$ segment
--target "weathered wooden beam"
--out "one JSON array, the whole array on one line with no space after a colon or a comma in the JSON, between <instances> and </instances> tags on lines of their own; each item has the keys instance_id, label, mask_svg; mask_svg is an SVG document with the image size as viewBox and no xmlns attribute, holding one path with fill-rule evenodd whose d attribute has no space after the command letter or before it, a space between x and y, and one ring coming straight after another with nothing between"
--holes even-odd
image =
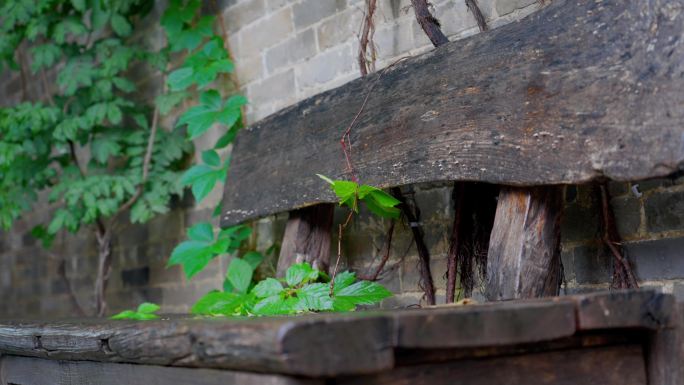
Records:
<instances>
[{"instance_id":1,"label":"weathered wooden beam","mask_svg":"<svg viewBox=\"0 0 684 385\"><path fill-rule=\"evenodd\" d=\"M646 348L646 362L648 374L648 385L680 385L684 383L684 340L684 304L680 303L676 305L676 311L673 318L673 326L650 333Z\"/></svg>"},{"instance_id":2,"label":"weathered wooden beam","mask_svg":"<svg viewBox=\"0 0 684 385\"><path fill-rule=\"evenodd\" d=\"M324 381L272 374L264 374L235 371L192 368L172 368L160 366L106 363L83 361L62 361L23 357L8 356L0 359L0 366L4 366L6 374L4 378L0 377L0 385L125 385L224 385L228 384L251 385L324 385Z\"/></svg>"},{"instance_id":3,"label":"weathered wooden beam","mask_svg":"<svg viewBox=\"0 0 684 385\"><path fill-rule=\"evenodd\" d=\"M484 384L493 385L528 384L541 385L567 385L590 384L613 385L646 385L646 378L642 347L637 344L557 351L532 354L522 354L482 359L471 359L400 367L395 370L374 375L340 379L334 383L341 385L478 385Z\"/></svg>"},{"instance_id":4,"label":"weathered wooden beam","mask_svg":"<svg viewBox=\"0 0 684 385\"><path fill-rule=\"evenodd\" d=\"M277 266L277 276L283 277L288 267L297 262L307 262L321 271L327 271L330 264L330 247L335 204L319 204L290 212L288 221L286 225Z\"/></svg>"},{"instance_id":5,"label":"weathered wooden beam","mask_svg":"<svg viewBox=\"0 0 684 385\"><path fill-rule=\"evenodd\" d=\"M488 254L486 296L488 300L503 300L523 298L533 298L558 295L561 276L560 251L560 217L562 210L562 196L558 187L510 188L501 188L499 196L496 214L491 235Z\"/></svg>"},{"instance_id":6,"label":"weathered wooden beam","mask_svg":"<svg viewBox=\"0 0 684 385\"><path fill-rule=\"evenodd\" d=\"M442 181L480 181L512 185L538 185L586 182L597 179L633 180L664 175L682 168L684 157L684 40L684 19L676 13L683 5L683 0L662 0L657 2L591 1L558 0L524 19L475 36L446 44L426 54L403 61L387 69L300 102L265 119L238 134L224 195L222 222L223 227L258 217L303 207L318 202L335 202L335 197L315 174L344 179L345 160L339 149L339 139L361 107L367 94L371 92L363 112L351 132L355 169L361 182L385 188L419 182Z\"/></svg>"}]
</instances>

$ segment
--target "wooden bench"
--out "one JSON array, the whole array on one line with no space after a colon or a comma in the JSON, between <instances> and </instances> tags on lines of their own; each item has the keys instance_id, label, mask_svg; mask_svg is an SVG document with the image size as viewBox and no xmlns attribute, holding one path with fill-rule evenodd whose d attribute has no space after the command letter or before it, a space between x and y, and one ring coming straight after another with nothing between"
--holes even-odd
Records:
<instances>
[{"instance_id":1,"label":"wooden bench","mask_svg":"<svg viewBox=\"0 0 684 385\"><path fill-rule=\"evenodd\" d=\"M478 181L503 185L489 248L488 289L493 298L537 296L556 283L547 279L555 273L560 196L553 186L606 179L626 181L666 175L683 167L684 149L684 0L623 1L555 0L551 5L521 21L443 47L304 101L264 119L238 135L226 187L221 223L225 227L281 212L290 212L280 263L288 264L295 253L320 259L328 247L334 197L314 174L346 179L339 138L366 102L351 133L356 170L362 182L385 188L433 181ZM96 320L0 321L0 385L140 384L309 384L313 385L390 384L559 384L682 385L682 311L671 295L647 291L628 291L464 306L275 318L221 319L172 318L146 322Z\"/></svg>"},{"instance_id":2,"label":"wooden bench","mask_svg":"<svg viewBox=\"0 0 684 385\"><path fill-rule=\"evenodd\" d=\"M682 384L682 351L681 318L684 308L676 305L672 296L648 291L629 291L558 298L415 310L377 311L346 314L323 314L293 317L216 320L212 319L172 318L146 322L115 321L96 319L55 322L33 321L0 321L0 385L77 385L96 384L159 385L216 384L242 385L409 384L415 385L478 384L580 384L669 385Z\"/></svg>"}]
</instances>

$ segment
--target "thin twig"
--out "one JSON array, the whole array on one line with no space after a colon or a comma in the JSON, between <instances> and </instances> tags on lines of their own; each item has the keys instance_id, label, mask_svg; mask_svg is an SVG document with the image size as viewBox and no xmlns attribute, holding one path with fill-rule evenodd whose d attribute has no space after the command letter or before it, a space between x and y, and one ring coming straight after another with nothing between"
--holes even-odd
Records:
<instances>
[{"instance_id":1,"label":"thin twig","mask_svg":"<svg viewBox=\"0 0 684 385\"><path fill-rule=\"evenodd\" d=\"M359 50L358 55L359 68L362 76L366 75L370 72L374 72L375 56L375 49L372 37L375 29L373 19L376 8L376 0L366 0L366 11L363 20L363 29L360 38ZM370 62L367 57L367 53L370 44L371 56Z\"/></svg>"},{"instance_id":2,"label":"thin twig","mask_svg":"<svg viewBox=\"0 0 684 385\"><path fill-rule=\"evenodd\" d=\"M461 227L461 218L463 201L464 187L463 183L457 181L452 193L452 200L455 208L453 226L450 241L447 264L447 272L446 303L453 303L455 299L457 275L458 259L459 252L463 247L463 241L460 236L462 230Z\"/></svg>"},{"instance_id":3,"label":"thin twig","mask_svg":"<svg viewBox=\"0 0 684 385\"><path fill-rule=\"evenodd\" d=\"M372 281L376 281L383 270L385 266L389 259L391 250L391 246L396 220L392 219L389 226L387 233L387 240L385 246L385 253L382 259L375 270L374 273L364 279Z\"/></svg>"},{"instance_id":4,"label":"thin twig","mask_svg":"<svg viewBox=\"0 0 684 385\"><path fill-rule=\"evenodd\" d=\"M486 20L477 3L476 0L465 0L466 7L472 12L473 16L476 21L481 32L488 30L488 26Z\"/></svg>"},{"instance_id":5,"label":"thin twig","mask_svg":"<svg viewBox=\"0 0 684 385\"><path fill-rule=\"evenodd\" d=\"M51 93L50 92L49 84L48 83L46 74L44 69L41 69L40 74L41 72L41 77L45 94L49 104L53 107L55 106L55 102L53 97Z\"/></svg>"},{"instance_id":6,"label":"thin twig","mask_svg":"<svg viewBox=\"0 0 684 385\"><path fill-rule=\"evenodd\" d=\"M338 225L338 238L337 257L336 261L331 277L329 294L332 298L334 295L334 290L335 280L339 266L341 258L341 253L343 233L344 230L349 223L356 209L350 209L349 213L344 223Z\"/></svg>"},{"instance_id":7,"label":"thin twig","mask_svg":"<svg viewBox=\"0 0 684 385\"><path fill-rule=\"evenodd\" d=\"M614 279L613 286L620 288L639 288L638 282L634 274L631 266L617 245L620 245L619 235L615 224L614 215L610 206L609 199L609 194L605 183L600 183L599 187L602 210L602 218L603 232L602 239L613 255L614 259Z\"/></svg>"}]
</instances>

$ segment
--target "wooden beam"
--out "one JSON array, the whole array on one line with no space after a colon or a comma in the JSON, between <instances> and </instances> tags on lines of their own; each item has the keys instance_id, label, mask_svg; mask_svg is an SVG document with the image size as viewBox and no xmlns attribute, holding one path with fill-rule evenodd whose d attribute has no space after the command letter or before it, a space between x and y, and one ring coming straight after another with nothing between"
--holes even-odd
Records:
<instances>
[{"instance_id":1,"label":"wooden beam","mask_svg":"<svg viewBox=\"0 0 684 385\"><path fill-rule=\"evenodd\" d=\"M307 262L322 271L327 271L330 264L330 249L333 219L335 204L319 204L290 212L288 221L286 225L277 266L277 277L283 277L288 267L295 263Z\"/></svg>"},{"instance_id":2,"label":"wooden beam","mask_svg":"<svg viewBox=\"0 0 684 385\"><path fill-rule=\"evenodd\" d=\"M6 374L4 378L0 377L0 385L14 384L23 385L124 385L223 385L228 384L251 385L324 385L324 381L279 375L209 369L189 368L172 368L161 366L106 363L82 361L61 361L36 358L18 357L8 356L0 359L0 365L5 367Z\"/></svg>"},{"instance_id":3,"label":"wooden beam","mask_svg":"<svg viewBox=\"0 0 684 385\"><path fill-rule=\"evenodd\" d=\"M520 186L589 182L598 179L633 180L666 175L682 168L684 160L684 75L684 45L678 37L684 35L684 18L675 15L683 0L663 0L657 3L579 0L559 0L518 22L441 46L428 53L399 62L392 67L315 96L272 115L238 134L223 200L222 226L337 199L315 173L345 179L344 156L339 150L339 138L370 95L351 133L355 169L361 182L384 188L422 182L447 181L477 181Z\"/></svg>"},{"instance_id":4,"label":"wooden beam","mask_svg":"<svg viewBox=\"0 0 684 385\"><path fill-rule=\"evenodd\" d=\"M650 333L646 348L646 361L648 373L648 385L680 385L684 383L684 346L684 304L678 303L676 306L676 311L673 318L673 326Z\"/></svg>"},{"instance_id":5,"label":"wooden beam","mask_svg":"<svg viewBox=\"0 0 684 385\"><path fill-rule=\"evenodd\" d=\"M642 347L637 344L628 345L566 350L538 353L462 360L401 367L391 371L369 376L361 376L338 380L334 383L341 385L462 385L509 385L514 384L559 385L595 384L608 385L646 385L646 378Z\"/></svg>"},{"instance_id":6,"label":"wooden beam","mask_svg":"<svg viewBox=\"0 0 684 385\"><path fill-rule=\"evenodd\" d=\"M560 215L562 211L562 196L558 187L513 188L501 188L499 196L497 210L491 235L488 254L486 296L488 300L503 300L523 298L532 298L557 295L561 279L560 250Z\"/></svg>"}]
</instances>

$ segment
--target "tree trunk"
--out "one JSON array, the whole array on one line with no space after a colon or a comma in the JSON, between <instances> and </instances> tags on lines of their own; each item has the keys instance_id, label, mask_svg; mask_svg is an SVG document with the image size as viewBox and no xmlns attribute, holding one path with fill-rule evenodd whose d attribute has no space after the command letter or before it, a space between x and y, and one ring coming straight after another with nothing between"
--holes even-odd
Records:
<instances>
[{"instance_id":1,"label":"tree trunk","mask_svg":"<svg viewBox=\"0 0 684 385\"><path fill-rule=\"evenodd\" d=\"M503 187L500 192L498 204L488 252L486 296L488 300L501 300L558 295L561 276L560 251L560 220L562 209L562 196L558 187L543 187L523 188Z\"/></svg>"},{"instance_id":2,"label":"tree trunk","mask_svg":"<svg viewBox=\"0 0 684 385\"><path fill-rule=\"evenodd\" d=\"M295 263L307 262L317 269L327 272L330 262L330 249L334 208L335 204L319 204L290 212L283 239L277 267L277 276L282 277L289 266Z\"/></svg>"},{"instance_id":3,"label":"tree trunk","mask_svg":"<svg viewBox=\"0 0 684 385\"><path fill-rule=\"evenodd\" d=\"M111 271L111 256L112 252L111 235L109 231L101 225L96 232L98 247L98 266L95 287L96 316L103 317L107 309L105 294L108 281Z\"/></svg>"}]
</instances>

